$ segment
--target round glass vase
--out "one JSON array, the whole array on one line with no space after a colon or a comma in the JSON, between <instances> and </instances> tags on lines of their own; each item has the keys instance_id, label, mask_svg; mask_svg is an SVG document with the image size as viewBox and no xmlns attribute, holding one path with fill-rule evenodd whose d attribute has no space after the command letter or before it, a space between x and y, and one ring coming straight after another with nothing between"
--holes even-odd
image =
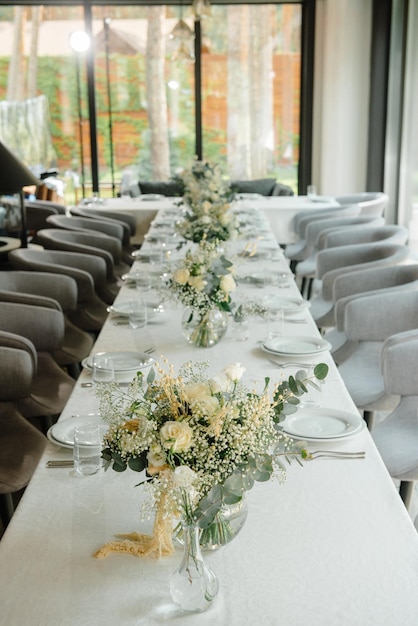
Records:
<instances>
[{"instance_id":1,"label":"round glass vase","mask_svg":"<svg viewBox=\"0 0 418 626\"><path fill-rule=\"evenodd\" d=\"M228 326L228 314L216 308L210 310L206 312L201 312L187 307L182 317L182 326L183 334L188 342L198 347L211 347L217 344L225 334Z\"/></svg>"},{"instance_id":2,"label":"round glass vase","mask_svg":"<svg viewBox=\"0 0 418 626\"><path fill-rule=\"evenodd\" d=\"M170 580L170 591L173 601L180 606L182 610L190 612L202 612L208 609L211 605L218 592L219 584L216 576L206 563L203 558L199 542L200 528L195 524L188 525L182 522L183 548L183 556L182 561Z\"/></svg>"},{"instance_id":3,"label":"round glass vase","mask_svg":"<svg viewBox=\"0 0 418 626\"><path fill-rule=\"evenodd\" d=\"M239 533L242 529L246 521L248 512L248 506L245 496L240 502L231 505L223 504L221 508L216 515L211 525L205 529L201 529L199 542L200 546L203 551L212 551L218 549L232 541ZM182 524L180 522L174 527L173 539L182 545L184 544Z\"/></svg>"}]
</instances>

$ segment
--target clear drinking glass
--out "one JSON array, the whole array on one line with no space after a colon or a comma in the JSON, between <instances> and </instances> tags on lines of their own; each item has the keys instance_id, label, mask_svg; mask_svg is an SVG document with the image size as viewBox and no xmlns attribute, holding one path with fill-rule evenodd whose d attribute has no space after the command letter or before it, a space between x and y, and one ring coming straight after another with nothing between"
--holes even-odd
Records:
<instances>
[{"instance_id":1,"label":"clear drinking glass","mask_svg":"<svg viewBox=\"0 0 418 626\"><path fill-rule=\"evenodd\" d=\"M268 336L273 339L284 336L284 308L275 307L271 306L268 311L267 325L268 329Z\"/></svg>"},{"instance_id":2,"label":"clear drinking glass","mask_svg":"<svg viewBox=\"0 0 418 626\"><path fill-rule=\"evenodd\" d=\"M130 327L134 330L140 328L144 328L147 324L147 305L145 300L138 298L138 299L130 301L129 306L129 323Z\"/></svg>"},{"instance_id":3,"label":"clear drinking glass","mask_svg":"<svg viewBox=\"0 0 418 626\"><path fill-rule=\"evenodd\" d=\"M317 193L316 186L311 184L307 186L307 194L308 198L313 198L317 196Z\"/></svg>"},{"instance_id":4,"label":"clear drinking glass","mask_svg":"<svg viewBox=\"0 0 418 626\"><path fill-rule=\"evenodd\" d=\"M114 367L113 362L111 356L104 354L97 354L93 356L93 370L92 375L93 383L96 384L110 383L115 380Z\"/></svg>"},{"instance_id":5,"label":"clear drinking glass","mask_svg":"<svg viewBox=\"0 0 418 626\"><path fill-rule=\"evenodd\" d=\"M74 430L74 437L73 458L75 471L79 474L84 476L96 474L102 467L103 462L101 457L102 441L102 435L100 426L96 425L87 424L76 426Z\"/></svg>"}]
</instances>

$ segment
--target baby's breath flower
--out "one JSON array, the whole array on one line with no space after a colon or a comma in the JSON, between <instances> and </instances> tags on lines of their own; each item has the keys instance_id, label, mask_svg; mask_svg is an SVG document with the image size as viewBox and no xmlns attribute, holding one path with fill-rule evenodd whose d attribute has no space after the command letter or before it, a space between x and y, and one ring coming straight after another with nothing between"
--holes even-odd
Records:
<instances>
[{"instance_id":1,"label":"baby's breath flower","mask_svg":"<svg viewBox=\"0 0 418 626\"><path fill-rule=\"evenodd\" d=\"M277 386L273 388L271 398L266 388L260 393L249 391L241 381L246 369L238 362L226 367L222 374L208 376L208 363L186 362L175 376L173 367L164 360L162 365L156 365L157 377L149 377L148 385L134 384L126 391L117 385L108 387L112 390L98 389L102 414L110 426L104 438L104 458L115 464L115 469L122 471L128 465L141 471L145 469L148 475L145 485L147 500L143 514L148 517L155 506L163 507L165 516L178 515L184 508L185 491L189 505L195 510L214 486L223 484L228 478L246 471L252 465L256 466L267 455L271 459L269 475L282 481L286 474L279 454L303 455L303 449L284 434L277 425ZM280 383L280 395L284 405L294 391L288 390Z\"/></svg>"}]
</instances>

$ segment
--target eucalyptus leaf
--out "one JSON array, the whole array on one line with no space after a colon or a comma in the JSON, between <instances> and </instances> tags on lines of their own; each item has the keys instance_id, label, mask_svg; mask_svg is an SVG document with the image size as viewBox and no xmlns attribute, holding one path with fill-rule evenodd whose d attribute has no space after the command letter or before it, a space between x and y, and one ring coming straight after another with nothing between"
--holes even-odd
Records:
<instances>
[{"instance_id":1,"label":"eucalyptus leaf","mask_svg":"<svg viewBox=\"0 0 418 626\"><path fill-rule=\"evenodd\" d=\"M130 458L128 461L128 467L134 471L140 472L144 470L145 469L147 465L146 459L147 458L142 455L138 457Z\"/></svg>"},{"instance_id":2,"label":"eucalyptus leaf","mask_svg":"<svg viewBox=\"0 0 418 626\"><path fill-rule=\"evenodd\" d=\"M150 384L154 381L155 377L155 372L154 368L151 368L148 373L146 381L149 385Z\"/></svg>"},{"instance_id":3,"label":"eucalyptus leaf","mask_svg":"<svg viewBox=\"0 0 418 626\"><path fill-rule=\"evenodd\" d=\"M329 369L328 365L324 363L321 363L316 365L314 369L314 373L315 377L319 380L324 380L326 377L328 373Z\"/></svg>"}]
</instances>

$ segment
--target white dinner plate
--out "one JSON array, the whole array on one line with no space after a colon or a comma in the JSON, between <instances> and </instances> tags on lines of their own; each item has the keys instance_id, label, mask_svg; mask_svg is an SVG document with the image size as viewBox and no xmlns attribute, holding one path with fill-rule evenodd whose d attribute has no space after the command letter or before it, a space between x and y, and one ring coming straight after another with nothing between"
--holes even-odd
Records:
<instances>
[{"instance_id":1,"label":"white dinner plate","mask_svg":"<svg viewBox=\"0 0 418 626\"><path fill-rule=\"evenodd\" d=\"M138 198L142 201L156 201L161 200L165 198L166 197L160 194L143 194Z\"/></svg>"},{"instance_id":2,"label":"white dinner plate","mask_svg":"<svg viewBox=\"0 0 418 626\"><path fill-rule=\"evenodd\" d=\"M265 340L262 345L262 348L267 352L283 356L309 356L329 350L332 347L330 343L321 338L303 336L283 337L269 338Z\"/></svg>"},{"instance_id":3,"label":"white dinner plate","mask_svg":"<svg viewBox=\"0 0 418 626\"><path fill-rule=\"evenodd\" d=\"M310 302L301 298L290 298L277 296L273 294L266 297L266 302L267 306L273 309L282 310L288 313L292 313L300 311L307 309L311 306Z\"/></svg>"},{"instance_id":4,"label":"white dinner plate","mask_svg":"<svg viewBox=\"0 0 418 626\"><path fill-rule=\"evenodd\" d=\"M286 417L281 426L286 434L294 438L312 441L327 441L336 440L357 434L364 428L365 423L360 415L332 408L315 408L311 408L301 409L295 413Z\"/></svg>"},{"instance_id":5,"label":"white dinner plate","mask_svg":"<svg viewBox=\"0 0 418 626\"><path fill-rule=\"evenodd\" d=\"M238 282L248 284L259 286L270 285L275 285L282 284L290 280L294 275L290 272L279 272L261 271L248 274L237 277Z\"/></svg>"},{"instance_id":6,"label":"white dinner plate","mask_svg":"<svg viewBox=\"0 0 418 626\"><path fill-rule=\"evenodd\" d=\"M134 270L128 273L122 275L121 278L126 284L139 283L140 285L143 284L150 279L154 281L163 277L167 276L167 272L162 268L148 268L142 272L138 270L136 271Z\"/></svg>"},{"instance_id":7,"label":"white dinner plate","mask_svg":"<svg viewBox=\"0 0 418 626\"><path fill-rule=\"evenodd\" d=\"M328 203L335 202L335 200L333 197L317 195L311 195L313 196L309 196L309 200L313 201L314 202L321 202L323 203L330 202Z\"/></svg>"},{"instance_id":8,"label":"white dinner plate","mask_svg":"<svg viewBox=\"0 0 418 626\"><path fill-rule=\"evenodd\" d=\"M108 426L101 417L99 414L87 414L85 415L77 415L67 419L65 419L51 426L47 433L48 439L52 442L63 447L69 448L73 448L74 433L75 426L86 425L96 425L100 426L104 436L108 428Z\"/></svg>"},{"instance_id":9,"label":"white dinner plate","mask_svg":"<svg viewBox=\"0 0 418 626\"><path fill-rule=\"evenodd\" d=\"M121 317L129 317L130 305L126 302L115 305L112 305L107 308L108 312ZM156 311L152 303L147 301L148 319L151 319L153 315Z\"/></svg>"},{"instance_id":10,"label":"white dinner plate","mask_svg":"<svg viewBox=\"0 0 418 626\"><path fill-rule=\"evenodd\" d=\"M114 367L114 372L131 372L148 367L153 363L154 359L145 353L129 351L124 352L109 352L97 353L111 357ZM93 365L93 355L91 355L82 360L82 366L92 371Z\"/></svg>"}]
</instances>

